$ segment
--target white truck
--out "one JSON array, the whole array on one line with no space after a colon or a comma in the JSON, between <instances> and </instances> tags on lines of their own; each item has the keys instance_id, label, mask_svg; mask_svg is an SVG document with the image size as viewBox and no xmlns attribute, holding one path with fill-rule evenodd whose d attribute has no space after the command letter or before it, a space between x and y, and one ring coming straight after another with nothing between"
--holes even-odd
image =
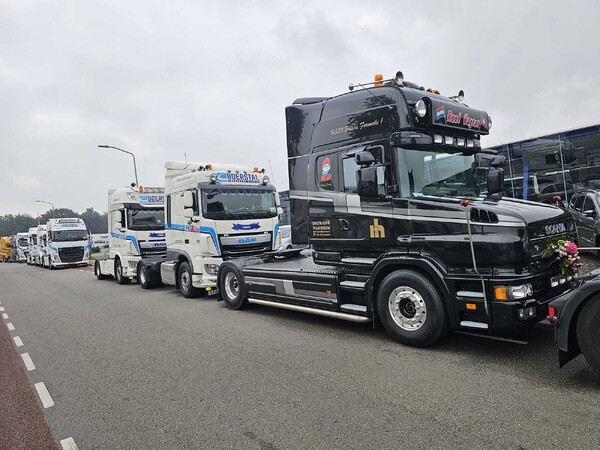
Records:
<instances>
[{"instance_id":1,"label":"white truck","mask_svg":"<svg viewBox=\"0 0 600 450\"><path fill-rule=\"evenodd\" d=\"M53 218L48 220L46 227L46 235L39 240L41 247L41 263L42 267L52 269L63 267L78 266L87 266L90 258L91 250L91 243L90 234L84 221L80 218Z\"/></svg>"},{"instance_id":2,"label":"white truck","mask_svg":"<svg viewBox=\"0 0 600 450\"><path fill-rule=\"evenodd\" d=\"M239 256L255 255L279 249L280 239L278 235L280 207L279 197L264 170L252 169L243 166L227 164L190 163L181 161L168 161L165 165L165 222L167 251L165 258L143 258L138 265L138 280L142 288L149 288L162 283L178 287L186 298L197 297L204 291L209 294L216 293L217 275L220 264L225 260Z\"/></svg>"},{"instance_id":3,"label":"white truck","mask_svg":"<svg viewBox=\"0 0 600 450\"><path fill-rule=\"evenodd\" d=\"M44 225L38 225L36 231L37 248L37 252L34 258L33 264L37 266L41 266L42 264L43 257L46 252L45 248L47 244L47 227L44 223Z\"/></svg>"},{"instance_id":4,"label":"white truck","mask_svg":"<svg viewBox=\"0 0 600 450\"><path fill-rule=\"evenodd\" d=\"M16 258L15 262L19 262L20 263L24 262L28 260L29 247L28 240L28 236L29 236L27 232L21 232L16 234L16 249L12 249L15 251Z\"/></svg>"},{"instance_id":5,"label":"white truck","mask_svg":"<svg viewBox=\"0 0 600 450\"><path fill-rule=\"evenodd\" d=\"M27 265L35 265L37 258L39 254L39 247L37 241L37 227L32 227L28 229L28 244L29 250L27 256Z\"/></svg>"},{"instance_id":6,"label":"white truck","mask_svg":"<svg viewBox=\"0 0 600 450\"><path fill-rule=\"evenodd\" d=\"M108 201L109 258L95 260L95 273L98 280L113 276L119 284L127 284L137 277L138 263L142 257L164 257L166 253L164 218L164 187L136 187L133 186L109 190Z\"/></svg>"}]
</instances>

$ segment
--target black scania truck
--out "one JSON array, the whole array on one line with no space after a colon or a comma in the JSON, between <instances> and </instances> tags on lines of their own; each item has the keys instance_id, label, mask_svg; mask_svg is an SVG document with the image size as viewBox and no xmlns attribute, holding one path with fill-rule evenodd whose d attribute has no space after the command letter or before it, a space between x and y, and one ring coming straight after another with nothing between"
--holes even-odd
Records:
<instances>
[{"instance_id":1,"label":"black scania truck","mask_svg":"<svg viewBox=\"0 0 600 450\"><path fill-rule=\"evenodd\" d=\"M454 98L406 81L399 71L395 78L351 87L349 92L333 97L300 98L286 108L287 141L293 242L311 247L293 258L250 258L222 263L219 273L219 298L236 310L250 303L272 306L359 322L371 321L378 317L389 334L402 343L417 346L431 345L451 330L476 331L489 334L535 323L547 316L547 303L569 290L570 278L561 274L554 260L543 256L545 247L557 238L576 239L572 216L558 207L502 197L504 157L481 150L480 135L488 135L492 122L487 113L464 105L462 92Z\"/></svg>"}]
</instances>

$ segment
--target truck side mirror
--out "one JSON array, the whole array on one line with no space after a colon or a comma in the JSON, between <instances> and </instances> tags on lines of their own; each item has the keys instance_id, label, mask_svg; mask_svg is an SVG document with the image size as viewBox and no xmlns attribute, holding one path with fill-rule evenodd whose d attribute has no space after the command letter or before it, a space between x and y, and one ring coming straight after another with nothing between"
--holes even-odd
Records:
<instances>
[{"instance_id":1,"label":"truck side mirror","mask_svg":"<svg viewBox=\"0 0 600 450\"><path fill-rule=\"evenodd\" d=\"M183 216L188 219L192 219L194 215L194 212L192 208L185 208L183 211ZM191 195L191 192L190 193Z\"/></svg>"},{"instance_id":2,"label":"truck side mirror","mask_svg":"<svg viewBox=\"0 0 600 450\"><path fill-rule=\"evenodd\" d=\"M378 197L377 169L376 165L369 167L363 167L357 171L357 192L360 197L374 198Z\"/></svg>"},{"instance_id":3,"label":"truck side mirror","mask_svg":"<svg viewBox=\"0 0 600 450\"><path fill-rule=\"evenodd\" d=\"M490 168L487 173L487 190L489 195L497 193L502 193L504 190L504 169L500 168Z\"/></svg>"},{"instance_id":4,"label":"truck side mirror","mask_svg":"<svg viewBox=\"0 0 600 450\"><path fill-rule=\"evenodd\" d=\"M375 159L372 153L368 151L361 151L355 154L355 161L357 165L359 165L363 167L366 166L371 165L375 163Z\"/></svg>"},{"instance_id":5,"label":"truck side mirror","mask_svg":"<svg viewBox=\"0 0 600 450\"><path fill-rule=\"evenodd\" d=\"M185 191L183 197L183 203L184 208L193 208L194 204L193 195L191 191Z\"/></svg>"}]
</instances>

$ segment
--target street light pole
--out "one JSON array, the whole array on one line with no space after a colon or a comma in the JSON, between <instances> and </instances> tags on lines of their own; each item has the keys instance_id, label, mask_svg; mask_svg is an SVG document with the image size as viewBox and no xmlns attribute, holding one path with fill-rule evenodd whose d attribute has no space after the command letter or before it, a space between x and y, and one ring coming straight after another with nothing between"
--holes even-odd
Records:
<instances>
[{"instance_id":1,"label":"street light pole","mask_svg":"<svg viewBox=\"0 0 600 450\"><path fill-rule=\"evenodd\" d=\"M45 201L37 200L35 200L34 203L45 203L51 205L52 209L52 213L54 219L55 217L55 209L53 203ZM38 214L38 223L39 221L39 212Z\"/></svg>"},{"instance_id":2,"label":"street light pole","mask_svg":"<svg viewBox=\"0 0 600 450\"><path fill-rule=\"evenodd\" d=\"M133 160L136 185L137 186L139 186L136 163L135 156L132 152L127 151L117 147L105 145L98 145L98 147L103 148L108 148L117 150L128 154L132 156Z\"/></svg>"}]
</instances>

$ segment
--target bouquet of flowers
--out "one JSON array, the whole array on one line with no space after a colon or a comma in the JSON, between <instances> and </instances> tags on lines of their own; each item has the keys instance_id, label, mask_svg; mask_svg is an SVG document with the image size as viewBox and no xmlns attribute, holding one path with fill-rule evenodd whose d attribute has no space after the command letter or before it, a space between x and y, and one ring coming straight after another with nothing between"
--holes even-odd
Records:
<instances>
[{"instance_id":1,"label":"bouquet of flowers","mask_svg":"<svg viewBox=\"0 0 600 450\"><path fill-rule=\"evenodd\" d=\"M553 257L558 261L561 273L568 276L574 276L582 265L580 261L579 250L577 246L574 242L566 240L557 240L557 241L549 243L543 252L543 256L548 257Z\"/></svg>"}]
</instances>

